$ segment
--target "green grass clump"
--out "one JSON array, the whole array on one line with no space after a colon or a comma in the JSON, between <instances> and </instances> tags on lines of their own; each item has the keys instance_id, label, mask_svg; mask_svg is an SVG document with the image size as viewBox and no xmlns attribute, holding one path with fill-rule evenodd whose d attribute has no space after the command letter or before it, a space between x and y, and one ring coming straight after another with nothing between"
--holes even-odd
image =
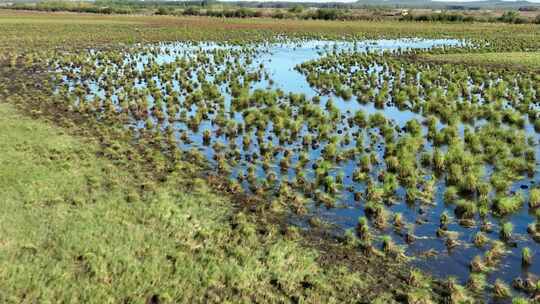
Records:
<instances>
[{"instance_id":1,"label":"green grass clump","mask_svg":"<svg viewBox=\"0 0 540 304\"><path fill-rule=\"evenodd\" d=\"M533 258L533 254L530 248L528 247L524 247L522 250L522 264L525 265L531 265L532 263Z\"/></svg>"},{"instance_id":2,"label":"green grass clump","mask_svg":"<svg viewBox=\"0 0 540 304\"><path fill-rule=\"evenodd\" d=\"M360 238L363 241L369 241L371 237L369 229L368 219L365 217L360 217L358 220L357 230Z\"/></svg>"},{"instance_id":3,"label":"green grass clump","mask_svg":"<svg viewBox=\"0 0 540 304\"><path fill-rule=\"evenodd\" d=\"M469 279L467 283L467 287L472 291L478 293L483 291L487 285L486 276L485 274L481 273L471 273L469 277Z\"/></svg>"},{"instance_id":4,"label":"green grass clump","mask_svg":"<svg viewBox=\"0 0 540 304\"><path fill-rule=\"evenodd\" d=\"M505 222L501 227L500 236L503 240L507 241L511 239L513 230L514 228L513 224L510 222Z\"/></svg>"},{"instance_id":5,"label":"green grass clump","mask_svg":"<svg viewBox=\"0 0 540 304\"><path fill-rule=\"evenodd\" d=\"M476 233L474 237L473 242L477 247L483 247L489 240L489 239L486 235L486 234L480 231Z\"/></svg>"},{"instance_id":6,"label":"green grass clump","mask_svg":"<svg viewBox=\"0 0 540 304\"><path fill-rule=\"evenodd\" d=\"M413 290L408 293L407 292L407 297L406 299L407 303L435 303L432 298L432 296L421 289L413 289Z\"/></svg>"},{"instance_id":7,"label":"green grass clump","mask_svg":"<svg viewBox=\"0 0 540 304\"><path fill-rule=\"evenodd\" d=\"M512 304L528 304L531 302L528 299L524 298L519 297L521 298L516 298L512 299Z\"/></svg>"},{"instance_id":8,"label":"green grass clump","mask_svg":"<svg viewBox=\"0 0 540 304\"><path fill-rule=\"evenodd\" d=\"M451 203L455 201L458 197L458 189L454 186L449 186L448 188L447 186L444 196L444 201L447 203Z\"/></svg>"},{"instance_id":9,"label":"green grass clump","mask_svg":"<svg viewBox=\"0 0 540 304\"><path fill-rule=\"evenodd\" d=\"M488 271L490 269L489 268L483 260L481 256L477 255L471 261L469 265L470 271L473 273L484 273Z\"/></svg>"},{"instance_id":10,"label":"green grass clump","mask_svg":"<svg viewBox=\"0 0 540 304\"><path fill-rule=\"evenodd\" d=\"M457 279L453 277L449 277L445 285L450 295L450 299L451 303L472 303L474 302L474 298L469 295L468 291L464 287L457 283Z\"/></svg>"},{"instance_id":11,"label":"green grass clump","mask_svg":"<svg viewBox=\"0 0 540 304\"><path fill-rule=\"evenodd\" d=\"M427 287L429 287L431 283L430 278L425 276L420 270L416 269L411 269L408 276L407 280L409 285L416 288Z\"/></svg>"},{"instance_id":12,"label":"green grass clump","mask_svg":"<svg viewBox=\"0 0 540 304\"><path fill-rule=\"evenodd\" d=\"M507 284L506 284L502 281L498 279L497 279L494 284L493 287L493 296L496 298L510 298L512 294L510 289Z\"/></svg>"},{"instance_id":13,"label":"green grass clump","mask_svg":"<svg viewBox=\"0 0 540 304\"><path fill-rule=\"evenodd\" d=\"M540 206L540 189L536 188L532 189L531 189L529 193L529 207L531 208L535 208L539 206Z\"/></svg>"},{"instance_id":14,"label":"green grass clump","mask_svg":"<svg viewBox=\"0 0 540 304\"><path fill-rule=\"evenodd\" d=\"M477 211L477 207L475 203L475 202L464 199L460 199L456 204L455 212L458 217L464 219L470 219L474 217Z\"/></svg>"},{"instance_id":15,"label":"green grass clump","mask_svg":"<svg viewBox=\"0 0 540 304\"><path fill-rule=\"evenodd\" d=\"M517 212L522 206L524 202L523 196L519 193L511 196L498 197L494 203L494 207L497 213L502 216Z\"/></svg>"}]
</instances>

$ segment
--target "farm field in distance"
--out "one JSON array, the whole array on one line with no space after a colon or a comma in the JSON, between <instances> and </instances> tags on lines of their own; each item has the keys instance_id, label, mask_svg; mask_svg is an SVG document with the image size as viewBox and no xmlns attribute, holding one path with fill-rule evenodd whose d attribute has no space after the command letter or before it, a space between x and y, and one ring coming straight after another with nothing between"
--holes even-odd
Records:
<instances>
[{"instance_id":1,"label":"farm field in distance","mask_svg":"<svg viewBox=\"0 0 540 304\"><path fill-rule=\"evenodd\" d=\"M263 18L221 18L202 16L111 15L0 9L0 192L2 211L0 218L0 301L4 303L50 302L131 303L275 303L535 303L540 297L540 149L540 24L341 20L337 21Z\"/></svg>"}]
</instances>

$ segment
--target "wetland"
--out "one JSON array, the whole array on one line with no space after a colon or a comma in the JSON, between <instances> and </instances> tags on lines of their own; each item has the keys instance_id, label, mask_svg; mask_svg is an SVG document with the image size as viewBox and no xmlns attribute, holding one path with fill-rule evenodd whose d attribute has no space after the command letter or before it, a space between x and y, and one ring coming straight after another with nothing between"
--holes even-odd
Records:
<instances>
[{"instance_id":1,"label":"wetland","mask_svg":"<svg viewBox=\"0 0 540 304\"><path fill-rule=\"evenodd\" d=\"M539 249L540 189L538 185L538 75L521 71L505 73L475 67L415 61L408 58L417 52L474 47L463 39L409 39L352 41L294 40L282 38L271 42L235 45L214 42L192 43L163 43L135 46L125 51L93 51L52 59L56 95L68 96L66 105L73 111L121 124L135 139L157 143L163 152L173 156L183 150L210 174L227 180L229 192L245 192L264 198L273 210L290 213L290 223L306 228L312 225L325 225L334 233L348 236L364 252L408 261L419 268L441 278L454 277L459 284L468 285L481 295L487 283L514 287L526 294L534 290L540 266L530 256Z\"/></svg>"},{"instance_id":2,"label":"wetland","mask_svg":"<svg viewBox=\"0 0 540 304\"><path fill-rule=\"evenodd\" d=\"M33 302L218 303L228 302L385 303L534 303L540 295L538 252L540 239L539 117L538 25L528 24L361 21L281 20L261 18L225 19L196 16L149 16L48 13L1 10L0 73L0 164L0 194L4 211L0 216L0 300L9 303Z\"/></svg>"}]
</instances>

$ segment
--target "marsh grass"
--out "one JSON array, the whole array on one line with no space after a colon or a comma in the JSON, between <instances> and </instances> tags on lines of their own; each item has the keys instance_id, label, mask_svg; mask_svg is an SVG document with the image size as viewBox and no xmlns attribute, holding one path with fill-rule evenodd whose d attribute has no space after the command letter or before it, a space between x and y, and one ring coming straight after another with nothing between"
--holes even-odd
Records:
<instances>
[{"instance_id":1,"label":"marsh grass","mask_svg":"<svg viewBox=\"0 0 540 304\"><path fill-rule=\"evenodd\" d=\"M495 298L510 298L512 294L510 288L505 283L500 280L497 279L494 284L493 287L493 294Z\"/></svg>"},{"instance_id":2,"label":"marsh grass","mask_svg":"<svg viewBox=\"0 0 540 304\"><path fill-rule=\"evenodd\" d=\"M485 64L505 66L518 66L536 69L540 69L540 52L499 52L501 53L457 54L448 54L426 55L425 56L428 60L432 60L436 61L469 64Z\"/></svg>"},{"instance_id":3,"label":"marsh grass","mask_svg":"<svg viewBox=\"0 0 540 304\"><path fill-rule=\"evenodd\" d=\"M531 189L529 193L529 207L532 208L538 208L536 207L540 206L540 189L536 188L532 189Z\"/></svg>"},{"instance_id":4,"label":"marsh grass","mask_svg":"<svg viewBox=\"0 0 540 304\"><path fill-rule=\"evenodd\" d=\"M526 247L525 246L522 250L522 264L525 266L531 265L533 260L533 254L530 248Z\"/></svg>"},{"instance_id":5,"label":"marsh grass","mask_svg":"<svg viewBox=\"0 0 540 304\"><path fill-rule=\"evenodd\" d=\"M87 33L96 27L93 21L110 22L104 17L86 18L88 30L69 16L61 16L76 26L70 27L45 15L37 19L58 22L61 26L29 27L31 18L14 27L1 16L5 38L2 43L10 49L46 48L61 42L67 50L98 41L101 48L112 42L195 40L234 41L238 49L204 50L191 41L184 45L197 48L192 55L183 54L171 63L158 63L159 56L178 56L164 44L81 53L13 54L6 57L6 70L36 69L41 61L64 70L52 79L57 103L65 111L120 128L129 125L131 130L125 132L126 141L136 141L141 153L130 152L130 157L152 163L159 172L184 171L191 180L198 170L220 174L223 180L233 180L224 188L239 195L242 191L270 200L272 209L279 213L289 209L300 215L308 212L308 201L334 208L341 205L342 194L354 193L355 200L364 204L364 210L373 227L383 231L392 217L394 205L405 201L411 208L421 204L423 213L438 201L439 184L445 187L446 213L454 205L459 224L471 227L493 215L504 216L510 223L512 215L520 210L527 196L510 192L516 181L535 174L535 140L526 137L525 129L538 115L532 106L538 91L538 76L528 71L507 71L474 66L432 64L409 59L427 51L361 52L348 53L335 50L322 54L320 60L303 63L296 68L321 95L310 99L304 94L273 89L271 77L262 64L250 66L259 54L249 45L249 41L273 42L276 31L289 33L292 38L311 33L312 37L363 37L397 37L412 31L409 26L398 31L389 24L369 24L370 32L353 23L329 23L289 21L271 24L261 20L219 20L199 18L157 18L119 17L118 24L100 27L95 36ZM474 40L481 51L532 48L538 40L523 27L485 28L482 32L476 26L463 33L452 32L455 37L488 37L489 43ZM259 299L253 290L271 290L278 287L286 297L298 291L298 279L265 281L257 277L260 286L245 285L251 275L232 266L223 277L235 287L236 297ZM234 247L224 252L236 252L250 265L257 264L240 253L259 244L255 239L257 230L244 215L234 216L232 231L224 224L223 230L202 232L197 236L211 243L213 235L238 234L245 238L245 250ZM402 251L390 237L372 238L365 218L358 223L358 233L363 250L372 256L382 256L373 248L381 246L387 257L401 257ZM141 182L142 193L126 184L126 200L132 203L146 201L156 193L175 191L146 180ZM478 272L486 272L496 267L505 250L497 242L473 268ZM444 238L449 249L461 244L464 236L449 230L450 216L443 212L437 234ZM445 25L431 25L413 31L418 36L445 36L451 29ZM129 164L122 156L127 153L117 146L108 144L103 153L111 162ZM383 112L393 107L415 116L398 124ZM379 111L369 114L362 110L342 111L340 102L372 106ZM448 284L453 301L463 301L467 297L457 283ZM83 190L69 199L73 206L83 206L89 199ZM430 295L423 290L414 290L408 294L412 299L429 301ZM394 232L400 233L406 221L397 212L393 218ZM432 49L431 54L452 52L477 51L466 47L461 49ZM500 232L502 240L510 241L512 229L503 225ZM117 187L130 178L106 182L107 187ZM530 209L538 206L533 190L529 194ZM199 251L201 246L197 239L184 247ZM46 199L46 205L61 202L63 197ZM478 233L473 241L479 245L487 241ZM0 86L6 88L18 85L10 79ZM352 173L343 171L347 162L354 164ZM103 96L91 91L94 84L103 90ZM533 238L538 235L537 224L529 229ZM140 69L135 66L144 56L148 60ZM253 89L264 78L266 89ZM100 260L94 253L82 260ZM407 231L406 239L414 239L412 231ZM295 295L295 301L304 301L303 295ZM353 186L365 186L364 194ZM211 285L209 297L217 297ZM252 266L253 274L264 270ZM279 279L283 271L271 274ZM183 165L181 159L187 160L192 166ZM158 180L164 183L168 177L162 176ZM351 67L359 67L353 76ZM92 266L98 274L104 270ZM264 298L279 301L284 298ZM166 232L168 227L157 226ZM353 183L348 185L350 173Z\"/></svg>"},{"instance_id":6,"label":"marsh grass","mask_svg":"<svg viewBox=\"0 0 540 304\"><path fill-rule=\"evenodd\" d=\"M510 196L499 197L495 200L494 207L499 215L503 216L511 214L516 212L520 209L524 202L524 198L523 198L522 194L519 193L514 195Z\"/></svg>"},{"instance_id":7,"label":"marsh grass","mask_svg":"<svg viewBox=\"0 0 540 304\"><path fill-rule=\"evenodd\" d=\"M512 299L512 304L527 304L531 302L528 299L521 297L517 298Z\"/></svg>"},{"instance_id":8,"label":"marsh grass","mask_svg":"<svg viewBox=\"0 0 540 304\"><path fill-rule=\"evenodd\" d=\"M511 240L514 227L512 223L510 222L504 222L501 227L500 236L502 240L507 241Z\"/></svg>"},{"instance_id":9,"label":"marsh grass","mask_svg":"<svg viewBox=\"0 0 540 304\"><path fill-rule=\"evenodd\" d=\"M485 287L487 286L486 277L484 274L480 273L471 273L469 277L469 279L467 283L467 287L472 291L477 293L480 292L484 291Z\"/></svg>"},{"instance_id":10,"label":"marsh grass","mask_svg":"<svg viewBox=\"0 0 540 304\"><path fill-rule=\"evenodd\" d=\"M473 243L478 247L483 247L489 240L489 239L486 235L486 234L480 231L476 233L473 239Z\"/></svg>"},{"instance_id":11,"label":"marsh grass","mask_svg":"<svg viewBox=\"0 0 540 304\"><path fill-rule=\"evenodd\" d=\"M96 157L100 148L94 141L71 136L47 123L22 117L6 104L1 104L1 160L5 168L0 174L3 211L0 224L5 246L1 254L2 273L0 286L7 293L3 299L8 302L49 299L98 303L109 301L120 302L128 297L145 301L201 302L242 301L246 299L285 301L290 296L316 302L334 293L332 284L349 289L368 285L359 275L339 268L322 268L316 261L317 251L302 249L295 240L287 240L273 234L259 235L253 219L245 214L233 214L228 199L214 194L205 181L184 175L193 165L178 162L182 173L171 174L165 183L139 180L107 159ZM308 294L301 291L307 281L312 286ZM276 278L282 289L278 293L273 286ZM226 287L218 293L207 293L219 287ZM272 232L276 228L270 225L265 228ZM140 191L140 183L146 184L144 191ZM257 281L252 279L254 273L259 273ZM137 166L139 162L131 162L130 166Z\"/></svg>"}]
</instances>

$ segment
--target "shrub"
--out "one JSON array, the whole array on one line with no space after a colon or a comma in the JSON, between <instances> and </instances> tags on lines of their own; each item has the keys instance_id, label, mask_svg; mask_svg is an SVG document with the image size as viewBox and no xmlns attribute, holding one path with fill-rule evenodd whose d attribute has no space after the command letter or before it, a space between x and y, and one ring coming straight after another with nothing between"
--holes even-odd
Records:
<instances>
[{"instance_id":1,"label":"shrub","mask_svg":"<svg viewBox=\"0 0 540 304\"><path fill-rule=\"evenodd\" d=\"M295 14L300 14L304 11L304 7L301 5L294 5L293 7L289 8L288 12Z\"/></svg>"},{"instance_id":2,"label":"shrub","mask_svg":"<svg viewBox=\"0 0 540 304\"><path fill-rule=\"evenodd\" d=\"M317 9L314 13L309 16L312 19L333 20L337 20L343 17L343 11L341 10L336 9L320 8L321 9Z\"/></svg>"},{"instance_id":3,"label":"shrub","mask_svg":"<svg viewBox=\"0 0 540 304\"><path fill-rule=\"evenodd\" d=\"M502 22L511 23L515 23L517 24L522 23L526 23L526 20L522 17L521 17L519 13L515 11L508 11L504 13L503 14L498 20Z\"/></svg>"},{"instance_id":4,"label":"shrub","mask_svg":"<svg viewBox=\"0 0 540 304\"><path fill-rule=\"evenodd\" d=\"M184 15L188 15L197 16L201 14L201 13L200 9L193 7L187 7L183 12Z\"/></svg>"},{"instance_id":5,"label":"shrub","mask_svg":"<svg viewBox=\"0 0 540 304\"><path fill-rule=\"evenodd\" d=\"M158 15L170 15L172 11L171 10L170 8L165 7L161 6L161 8L160 6L155 14Z\"/></svg>"}]
</instances>

